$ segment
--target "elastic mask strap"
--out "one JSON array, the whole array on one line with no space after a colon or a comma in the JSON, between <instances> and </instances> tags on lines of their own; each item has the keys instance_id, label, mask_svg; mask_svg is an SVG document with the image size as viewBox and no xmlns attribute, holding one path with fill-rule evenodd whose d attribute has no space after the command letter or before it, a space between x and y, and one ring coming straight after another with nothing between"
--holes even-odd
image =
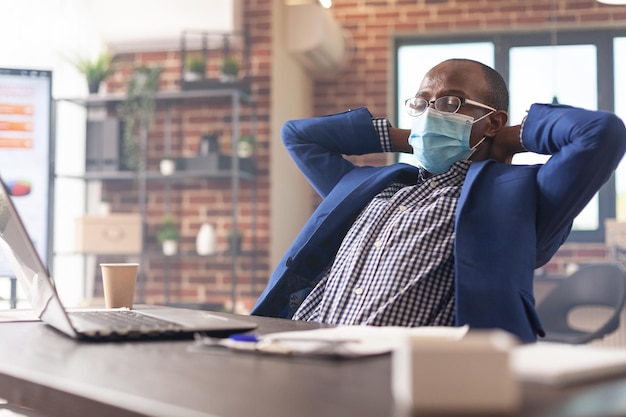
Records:
<instances>
[{"instance_id":1,"label":"elastic mask strap","mask_svg":"<svg viewBox=\"0 0 626 417\"><path fill-rule=\"evenodd\" d=\"M487 113L481 117L477 119L472 121L472 124L474 124L478 122L488 116L494 113L496 111L491 111Z\"/></svg>"},{"instance_id":2,"label":"elastic mask strap","mask_svg":"<svg viewBox=\"0 0 626 417\"><path fill-rule=\"evenodd\" d=\"M470 160L469 159L475 152L478 146L483 143L483 142L486 138L486 136L483 136L483 137L475 146L471 148L471 153L467 156L466 160ZM492 114L496 111L490 111L481 117L477 119L472 122L472 125L478 122L491 114Z\"/></svg>"},{"instance_id":3,"label":"elastic mask strap","mask_svg":"<svg viewBox=\"0 0 626 417\"><path fill-rule=\"evenodd\" d=\"M466 158L468 161L475 152L478 147L479 146L485 141L486 137L485 135L477 144L472 147L470 153Z\"/></svg>"}]
</instances>

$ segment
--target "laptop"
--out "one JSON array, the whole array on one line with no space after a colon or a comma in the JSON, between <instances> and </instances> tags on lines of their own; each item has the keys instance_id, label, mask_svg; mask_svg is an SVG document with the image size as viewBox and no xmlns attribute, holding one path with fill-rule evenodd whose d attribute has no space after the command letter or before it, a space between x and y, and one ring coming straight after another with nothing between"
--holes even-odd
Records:
<instances>
[{"instance_id":1,"label":"laptop","mask_svg":"<svg viewBox=\"0 0 626 417\"><path fill-rule=\"evenodd\" d=\"M28 296L33 310L43 322L64 334L78 340L90 340L95 341L108 340L167 339L190 338L196 333L204 333L217 338L254 329L257 324L244 320L200 310L159 306L147 306L135 309L65 309L59 297L52 279L38 253L10 197L4 182L0 179L0 246L18 280Z\"/></svg>"}]
</instances>

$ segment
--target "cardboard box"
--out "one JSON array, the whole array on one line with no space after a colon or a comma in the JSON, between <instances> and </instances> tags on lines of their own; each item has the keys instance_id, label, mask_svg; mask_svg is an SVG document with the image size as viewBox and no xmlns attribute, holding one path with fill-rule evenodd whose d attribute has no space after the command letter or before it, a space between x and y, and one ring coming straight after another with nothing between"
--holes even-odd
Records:
<instances>
[{"instance_id":1,"label":"cardboard box","mask_svg":"<svg viewBox=\"0 0 626 417\"><path fill-rule=\"evenodd\" d=\"M141 216L137 214L110 214L105 216L99 215L86 215L76 219L76 251L81 252L100 254L136 254L141 252L142 248L142 225Z\"/></svg>"},{"instance_id":2,"label":"cardboard box","mask_svg":"<svg viewBox=\"0 0 626 417\"><path fill-rule=\"evenodd\" d=\"M509 364L509 354L518 343L514 336L502 330L478 330L470 330L461 340L454 340L432 337L407 336L392 353L392 393L400 411L408 415L483 415L509 415L517 411L521 403L521 388Z\"/></svg>"}]
</instances>

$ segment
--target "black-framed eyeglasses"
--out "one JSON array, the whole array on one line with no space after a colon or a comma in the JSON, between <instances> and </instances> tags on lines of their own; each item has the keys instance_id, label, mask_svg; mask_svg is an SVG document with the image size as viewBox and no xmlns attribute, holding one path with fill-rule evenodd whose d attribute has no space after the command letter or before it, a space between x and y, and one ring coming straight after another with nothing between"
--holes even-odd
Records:
<instances>
[{"instance_id":1,"label":"black-framed eyeglasses","mask_svg":"<svg viewBox=\"0 0 626 417\"><path fill-rule=\"evenodd\" d=\"M429 106L433 103L435 109L441 112L450 113L456 113L463 104L468 104L493 111L497 111L497 109L487 105L477 102L473 100L454 96L443 96L433 100L428 100L418 97L411 97L405 101L405 109L410 116L417 117L424 113Z\"/></svg>"}]
</instances>

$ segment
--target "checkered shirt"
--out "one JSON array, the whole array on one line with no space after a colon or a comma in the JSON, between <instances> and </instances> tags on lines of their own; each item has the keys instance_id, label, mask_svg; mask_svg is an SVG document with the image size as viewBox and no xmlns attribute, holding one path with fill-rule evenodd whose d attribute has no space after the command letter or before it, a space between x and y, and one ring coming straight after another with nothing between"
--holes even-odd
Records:
<instances>
[{"instance_id":1,"label":"checkered shirt","mask_svg":"<svg viewBox=\"0 0 626 417\"><path fill-rule=\"evenodd\" d=\"M305 299L292 319L341 324L360 324L384 326L454 326L454 234L455 214L460 193L470 162L458 161L445 173L426 178L419 178L416 185L392 183L372 200L361 213L346 235L333 263L321 280ZM374 125L380 136L383 149L390 150L389 123L384 119L373 119Z\"/></svg>"}]
</instances>

